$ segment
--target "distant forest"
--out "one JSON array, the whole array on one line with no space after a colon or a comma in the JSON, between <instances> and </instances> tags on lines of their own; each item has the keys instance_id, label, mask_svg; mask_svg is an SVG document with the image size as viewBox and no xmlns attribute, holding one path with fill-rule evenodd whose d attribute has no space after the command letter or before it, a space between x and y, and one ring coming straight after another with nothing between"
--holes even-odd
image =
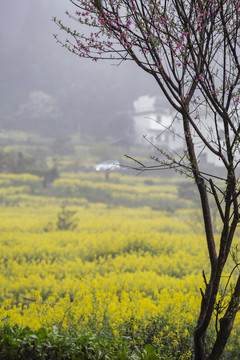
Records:
<instances>
[{"instance_id":1,"label":"distant forest","mask_svg":"<svg viewBox=\"0 0 240 360\"><path fill-rule=\"evenodd\" d=\"M97 63L89 63L83 59L79 59L57 44L52 35L58 31L51 19L54 15L58 15L67 21L64 12L70 6L66 1L66 9L56 1L52 1L49 5L47 0L32 3L26 0L24 4L16 4L13 12L11 3L5 3L1 5L1 32L0 65L2 70L0 85L0 130L20 130L28 132L35 132L43 136L60 137L78 132L91 141L103 141L110 138L114 140L123 139L130 142L134 133L132 118L132 103L140 95L147 94L154 94L155 86L147 75L142 74L128 64ZM72 22L71 27L79 27L79 24Z\"/></svg>"}]
</instances>

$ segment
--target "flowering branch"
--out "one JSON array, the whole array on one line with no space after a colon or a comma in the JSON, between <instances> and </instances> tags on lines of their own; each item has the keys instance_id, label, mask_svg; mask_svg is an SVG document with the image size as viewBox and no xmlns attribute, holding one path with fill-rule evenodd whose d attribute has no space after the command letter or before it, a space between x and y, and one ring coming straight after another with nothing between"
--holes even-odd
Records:
<instances>
[{"instance_id":1,"label":"flowering branch","mask_svg":"<svg viewBox=\"0 0 240 360\"><path fill-rule=\"evenodd\" d=\"M194 350L195 360L219 360L232 330L233 323L240 304L240 279L236 279L234 291L230 295L230 299L221 319L216 318L216 340L209 352L206 348L206 334L213 315L225 265L230 253L235 232L240 220L239 201L240 189L239 178L240 156L240 39L240 0L74 0L69 0L78 8L75 15L67 14L71 20L76 21L80 28L85 27L85 31L81 33L62 24L61 20L53 19L57 26L71 37L65 40L55 35L57 42L79 57L93 60L128 61L133 61L144 71L153 77L166 98L181 119L182 131L179 136L184 139L186 150L182 156L174 156L163 149L156 147L164 159L152 157L156 165L148 166L128 156L136 164L135 168L140 171L172 168L193 178L199 191L211 268L209 282L205 281L206 288L202 295L202 302L198 320L194 334ZM227 176L219 177L210 173L205 173L199 158L204 151L211 153L221 164ZM216 243L212 223L212 215L209 203L209 193L213 196L222 225L219 247ZM216 180L221 180L221 186L217 185Z\"/></svg>"}]
</instances>

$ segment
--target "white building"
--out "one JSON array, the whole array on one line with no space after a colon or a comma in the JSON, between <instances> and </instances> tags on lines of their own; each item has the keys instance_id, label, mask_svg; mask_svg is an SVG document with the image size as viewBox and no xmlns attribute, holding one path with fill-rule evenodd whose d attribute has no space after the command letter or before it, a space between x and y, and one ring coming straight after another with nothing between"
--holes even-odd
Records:
<instances>
[{"instance_id":1,"label":"white building","mask_svg":"<svg viewBox=\"0 0 240 360\"><path fill-rule=\"evenodd\" d=\"M140 97L132 103L134 108L133 117L135 125L136 141L137 144L144 144L149 145L149 142L155 145L157 147L167 151L169 153L179 154L181 156L186 148L183 133L183 125L181 119L177 119L176 112L163 97L145 95ZM199 116L201 120L198 125L201 129L201 131L210 143L212 137L215 137L209 124L213 121L203 108L199 107L198 110ZM221 165L221 162L216 161L216 156L206 149L204 149L196 142L195 146L196 154L200 156L201 154L202 161L209 165L210 164L217 166ZM149 141L144 140L145 135ZM193 139L195 135L193 130Z\"/></svg>"},{"instance_id":2,"label":"white building","mask_svg":"<svg viewBox=\"0 0 240 360\"><path fill-rule=\"evenodd\" d=\"M152 97L148 95L144 95L139 97L133 104L134 110L133 118L134 118L136 137L136 141L138 144L147 143L144 139L144 135L152 143L158 147L160 143L162 148L166 148L169 150L174 150L178 148L184 148L184 140L182 136L182 124L180 120L176 118L176 112L174 109L170 109L168 103L162 98Z\"/></svg>"}]
</instances>

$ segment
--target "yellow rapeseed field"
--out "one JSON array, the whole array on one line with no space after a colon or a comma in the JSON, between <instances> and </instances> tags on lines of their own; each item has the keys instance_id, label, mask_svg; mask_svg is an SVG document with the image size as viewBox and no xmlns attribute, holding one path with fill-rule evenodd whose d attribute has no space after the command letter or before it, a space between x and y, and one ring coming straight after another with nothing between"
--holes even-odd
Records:
<instances>
[{"instance_id":1,"label":"yellow rapeseed field","mask_svg":"<svg viewBox=\"0 0 240 360\"><path fill-rule=\"evenodd\" d=\"M10 324L28 325L32 328L60 326L64 328L81 328L94 321L99 328L103 322L107 320L116 333L123 323L132 319L148 321L151 317L163 315L181 332L185 325L194 323L200 304L199 288L203 286L202 269L208 277L208 260L204 237L194 214L200 214L186 198L185 207L179 206L163 209L160 203L179 204L178 189L179 179L153 179L154 184L148 183L141 177L112 174L110 183L105 183L103 174L63 174L49 189L42 189L41 179L34 176L1 174L0 182L0 319L8 318ZM62 204L74 212L77 226L74 230L58 230L57 221ZM91 195L103 191L111 195L111 199L105 202L88 201ZM145 198L154 199L154 206L144 204ZM136 199L137 206L133 206L131 199Z\"/></svg>"}]
</instances>

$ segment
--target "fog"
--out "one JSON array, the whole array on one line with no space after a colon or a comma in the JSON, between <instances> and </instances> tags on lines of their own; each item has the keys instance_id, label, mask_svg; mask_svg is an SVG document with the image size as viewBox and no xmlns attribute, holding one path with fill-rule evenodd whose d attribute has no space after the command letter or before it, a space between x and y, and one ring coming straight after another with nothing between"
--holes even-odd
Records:
<instances>
[{"instance_id":1,"label":"fog","mask_svg":"<svg viewBox=\"0 0 240 360\"><path fill-rule=\"evenodd\" d=\"M0 89L1 93L0 102L0 130L19 130L38 133L44 136L62 137L78 132L94 141L99 141L109 138L125 137L133 131L131 115L133 102L138 96L148 94L152 95L158 92L157 86L151 76L145 74L133 63L127 62L117 66L110 61L97 63L90 60L79 58L57 44L52 34L59 33L59 29L51 19L56 16L71 27L85 32L85 28L79 29L81 25L68 18L64 11L74 13L76 9L68 0L16 0L9 2L1 2L0 9L0 58L1 74Z\"/></svg>"}]
</instances>

